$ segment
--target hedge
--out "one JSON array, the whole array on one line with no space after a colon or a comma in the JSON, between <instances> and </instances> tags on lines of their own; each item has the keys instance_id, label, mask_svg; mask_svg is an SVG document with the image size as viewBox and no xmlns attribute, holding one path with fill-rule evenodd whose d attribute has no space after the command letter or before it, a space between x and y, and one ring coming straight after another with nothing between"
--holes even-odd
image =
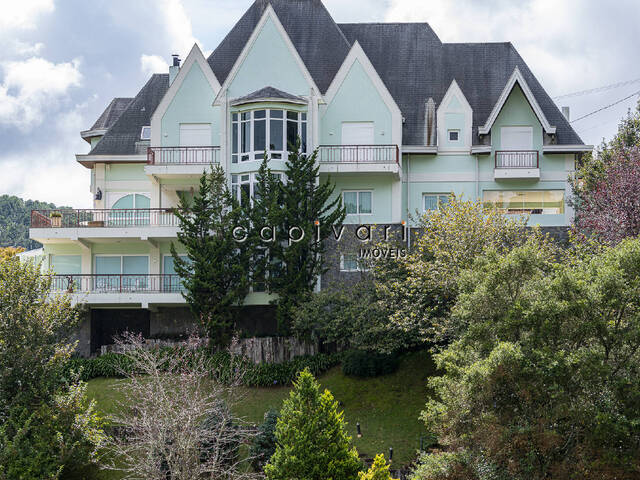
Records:
<instances>
[{"instance_id":1,"label":"hedge","mask_svg":"<svg viewBox=\"0 0 640 480\"><path fill-rule=\"evenodd\" d=\"M245 371L240 381L243 385L251 387L264 387L290 385L299 371L309 368L314 376L318 376L340 363L340 354L322 354L302 356L297 357L290 361L277 364L264 363L260 364L254 364L244 357L231 356L228 352L221 352L210 354L204 351L199 351L199 354L206 355L212 373L223 382L229 383L237 371ZM107 353L98 357L92 358L75 357L70 360L68 366L69 372L77 373L82 381L86 381L98 377L122 378L126 374L131 373L131 362L126 354L112 353ZM164 354L170 353L172 349L165 347L157 351Z\"/></svg>"}]
</instances>

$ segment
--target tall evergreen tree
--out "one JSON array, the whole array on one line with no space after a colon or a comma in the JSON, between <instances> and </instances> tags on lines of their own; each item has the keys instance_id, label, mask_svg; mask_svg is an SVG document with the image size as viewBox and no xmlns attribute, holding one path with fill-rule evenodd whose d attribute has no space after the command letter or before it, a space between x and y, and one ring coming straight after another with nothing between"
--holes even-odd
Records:
<instances>
[{"instance_id":1,"label":"tall evergreen tree","mask_svg":"<svg viewBox=\"0 0 640 480\"><path fill-rule=\"evenodd\" d=\"M178 240L186 249L187 259L181 258L172 242L171 249L176 272L181 276L184 289L183 294L192 312L200 321L207 333L213 347L224 347L229 343L233 330L236 307L242 303L248 291L249 283L249 266L250 252L247 245L237 241L233 231L237 227L243 227L248 230L248 222L237 200L233 198L228 188L224 172L220 166L215 166L209 174L203 174L200 180L199 189L193 200L183 197L175 213L179 221L180 229L177 235Z\"/></svg>"},{"instance_id":2,"label":"tall evergreen tree","mask_svg":"<svg viewBox=\"0 0 640 480\"><path fill-rule=\"evenodd\" d=\"M268 258L265 262L265 269L268 273L267 282L270 291L278 294L278 322L282 334L288 334L292 310L301 298L312 291L320 275L326 271L323 255L325 251L324 241L332 231L332 226L342 224L346 214L340 197L330 200L336 186L330 181L319 183L319 166L317 162L317 150L310 155L301 153L299 140L297 146L291 149L286 166L285 179L274 178L264 161L260 172L258 187L261 196L254 203L252 218L255 226L259 225L260 216L265 219L261 225L276 226L277 241L268 244Z\"/></svg>"},{"instance_id":3,"label":"tall evergreen tree","mask_svg":"<svg viewBox=\"0 0 640 480\"><path fill-rule=\"evenodd\" d=\"M265 467L265 474L269 480L292 480L296 479L315 480L356 480L361 465L356 449L351 446L351 438L346 434L343 412L339 411L337 402L327 389L321 394L319 386L310 371L306 369L299 374L288 399L284 401L276 427L276 450Z\"/></svg>"}]
</instances>

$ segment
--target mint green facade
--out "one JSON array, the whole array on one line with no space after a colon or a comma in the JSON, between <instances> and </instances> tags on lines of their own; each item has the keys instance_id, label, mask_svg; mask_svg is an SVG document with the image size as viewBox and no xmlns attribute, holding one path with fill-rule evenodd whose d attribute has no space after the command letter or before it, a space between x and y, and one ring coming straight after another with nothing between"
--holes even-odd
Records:
<instances>
[{"instance_id":1,"label":"mint green facade","mask_svg":"<svg viewBox=\"0 0 640 480\"><path fill-rule=\"evenodd\" d=\"M334 98L321 115L320 143L326 145L342 145L342 122L374 122L374 144L390 144L392 127L391 113L359 61L355 60Z\"/></svg>"},{"instance_id":2,"label":"mint green facade","mask_svg":"<svg viewBox=\"0 0 640 480\"><path fill-rule=\"evenodd\" d=\"M251 45L247 55L230 85L228 91L229 99L238 98L267 86L271 86L289 93L300 96L309 94L311 87L305 77L301 68L273 20L269 17L257 36L255 42Z\"/></svg>"},{"instance_id":3,"label":"mint green facade","mask_svg":"<svg viewBox=\"0 0 640 480\"><path fill-rule=\"evenodd\" d=\"M220 145L220 108L212 106L216 95L206 78L199 64L195 61L191 66L179 89L169 106L162 119L162 146L180 146L180 124L188 124L192 123L207 124L211 125L211 136L210 145Z\"/></svg>"}]
</instances>

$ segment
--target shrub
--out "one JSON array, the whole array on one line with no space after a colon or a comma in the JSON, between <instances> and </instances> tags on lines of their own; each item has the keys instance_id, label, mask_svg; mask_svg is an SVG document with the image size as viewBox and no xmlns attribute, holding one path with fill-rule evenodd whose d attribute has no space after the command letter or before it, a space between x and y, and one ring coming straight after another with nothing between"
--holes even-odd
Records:
<instances>
[{"instance_id":1,"label":"shrub","mask_svg":"<svg viewBox=\"0 0 640 480\"><path fill-rule=\"evenodd\" d=\"M203 349L198 353L207 357L207 362L212 373L218 380L228 383L236 379L236 371L243 371L242 384L251 387L266 387L290 385L296 377L297 373L307 368L315 375L319 375L340 363L340 354L319 354L311 356L299 356L290 361L277 364L264 363L260 364L254 364L244 357L233 356L226 352L219 352L212 354ZM99 377L109 377L120 378L131 372L132 365L130 359L124 354L110 352L99 357L91 358L85 358L75 357L70 360L68 367L69 377L74 373L78 373L81 379L85 381ZM156 350L159 355L168 355L178 347L164 347Z\"/></svg>"},{"instance_id":2,"label":"shrub","mask_svg":"<svg viewBox=\"0 0 640 480\"><path fill-rule=\"evenodd\" d=\"M391 477L389 470L389 466L386 462L383 454L378 454L375 458L373 463L367 472L358 472L358 480L396 480Z\"/></svg>"},{"instance_id":3,"label":"shrub","mask_svg":"<svg viewBox=\"0 0 640 480\"><path fill-rule=\"evenodd\" d=\"M386 355L357 350L351 350L344 354L342 365L342 370L345 375L361 377L372 377L392 373L398 368L398 356L393 354Z\"/></svg>"},{"instance_id":4,"label":"shrub","mask_svg":"<svg viewBox=\"0 0 640 480\"><path fill-rule=\"evenodd\" d=\"M276 450L276 442L275 433L277 421L279 414L278 410L271 409L264 415L264 422L258 428L258 432L251 447L250 457L252 458L252 467L258 472L262 471L263 467L269 460Z\"/></svg>"}]
</instances>

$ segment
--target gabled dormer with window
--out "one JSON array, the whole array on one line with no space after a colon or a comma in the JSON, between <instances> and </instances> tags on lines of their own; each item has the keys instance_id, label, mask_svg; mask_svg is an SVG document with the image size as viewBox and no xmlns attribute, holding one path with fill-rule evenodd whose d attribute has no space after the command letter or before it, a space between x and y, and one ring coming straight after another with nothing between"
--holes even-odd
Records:
<instances>
[{"instance_id":1,"label":"gabled dormer with window","mask_svg":"<svg viewBox=\"0 0 640 480\"><path fill-rule=\"evenodd\" d=\"M455 79L453 79L437 110L437 139L438 153L469 153L472 145L472 120L473 111L466 98Z\"/></svg>"},{"instance_id":2,"label":"gabled dormer with window","mask_svg":"<svg viewBox=\"0 0 640 480\"><path fill-rule=\"evenodd\" d=\"M486 122L478 131L480 135L491 134L492 151L494 162L494 176L495 180L520 179L540 179L540 158L545 136L552 139L556 132L556 128L550 124L519 69L516 66Z\"/></svg>"}]
</instances>

